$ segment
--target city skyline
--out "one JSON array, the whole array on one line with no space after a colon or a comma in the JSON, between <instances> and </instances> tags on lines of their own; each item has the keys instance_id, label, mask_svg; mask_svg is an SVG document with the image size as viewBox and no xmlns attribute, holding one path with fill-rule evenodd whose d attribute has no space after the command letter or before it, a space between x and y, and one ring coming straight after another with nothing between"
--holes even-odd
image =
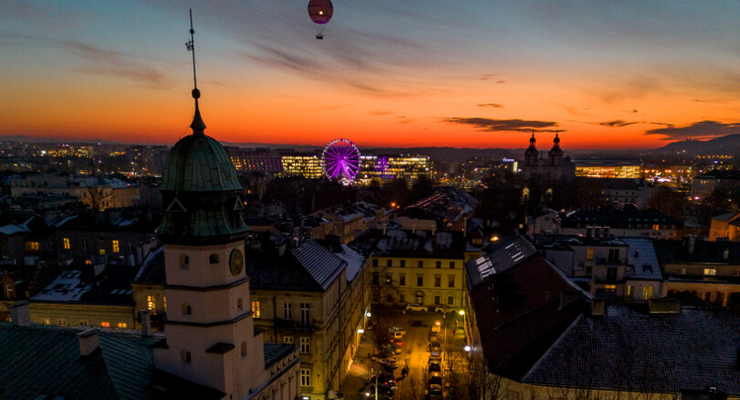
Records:
<instances>
[{"instance_id":1,"label":"city skyline","mask_svg":"<svg viewBox=\"0 0 740 400\"><path fill-rule=\"evenodd\" d=\"M338 137L347 137L359 146L525 148L533 129L540 148L548 148L557 130L565 148L658 148L673 140L706 139L740 132L737 65L740 10L730 1L707 5L688 2L623 3L567 2L472 3L451 5L443 2L375 2L371 5L334 2L334 16L324 32L324 40L317 40L304 1L270 2L161 2L139 1L119 5L80 1L59 7L53 3L11 1L4 4L0 20L0 49L11 56L0 61L5 73L3 108L9 117L0 129L0 135L172 144L188 133L192 113L190 57L184 45L188 38L188 6L193 8L201 106L208 134L223 142L288 144L321 146Z\"/></svg>"}]
</instances>

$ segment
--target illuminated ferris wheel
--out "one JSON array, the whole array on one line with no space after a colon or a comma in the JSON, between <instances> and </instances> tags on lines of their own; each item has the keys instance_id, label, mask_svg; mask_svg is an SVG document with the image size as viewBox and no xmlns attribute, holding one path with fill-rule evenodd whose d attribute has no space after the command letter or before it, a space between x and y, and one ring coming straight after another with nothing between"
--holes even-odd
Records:
<instances>
[{"instance_id":1,"label":"illuminated ferris wheel","mask_svg":"<svg viewBox=\"0 0 740 400\"><path fill-rule=\"evenodd\" d=\"M361 162L359 149L349 139L335 139L328 144L325 148L322 155L324 171L329 179L344 179L352 182L359 171Z\"/></svg>"}]
</instances>

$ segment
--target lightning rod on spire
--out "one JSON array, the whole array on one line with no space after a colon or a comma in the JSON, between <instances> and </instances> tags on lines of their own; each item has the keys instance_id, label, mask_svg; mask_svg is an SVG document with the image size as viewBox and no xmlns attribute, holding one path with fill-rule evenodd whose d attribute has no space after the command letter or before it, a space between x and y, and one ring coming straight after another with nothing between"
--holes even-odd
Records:
<instances>
[{"instance_id":1,"label":"lightning rod on spire","mask_svg":"<svg viewBox=\"0 0 740 400\"><path fill-rule=\"evenodd\" d=\"M194 37L194 33L192 13L192 9L189 9L190 19L190 34L191 38L186 44L188 51L192 52L193 77L194 83L194 89L192 90L192 94L193 98L197 100L200 96L200 92L197 87L196 69L195 54Z\"/></svg>"}]
</instances>

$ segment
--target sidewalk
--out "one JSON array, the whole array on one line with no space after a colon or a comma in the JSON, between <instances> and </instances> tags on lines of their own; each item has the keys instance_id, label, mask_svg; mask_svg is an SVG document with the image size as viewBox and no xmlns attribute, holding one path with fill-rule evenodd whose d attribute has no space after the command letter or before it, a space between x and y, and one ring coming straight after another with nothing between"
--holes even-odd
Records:
<instances>
[{"instance_id":1,"label":"sidewalk","mask_svg":"<svg viewBox=\"0 0 740 400\"><path fill-rule=\"evenodd\" d=\"M374 348L373 342L374 332L366 332L362 338L353 362L347 375L341 385L341 392L343 392L345 400L357 400L365 397L360 394L360 390L365 386L370 375L371 361L369 357L373 352Z\"/></svg>"}]
</instances>

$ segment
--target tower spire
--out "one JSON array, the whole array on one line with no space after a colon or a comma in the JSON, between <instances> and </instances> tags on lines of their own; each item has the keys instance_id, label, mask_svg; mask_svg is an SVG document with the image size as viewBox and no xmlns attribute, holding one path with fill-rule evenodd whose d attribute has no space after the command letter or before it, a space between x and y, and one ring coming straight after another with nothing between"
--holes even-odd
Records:
<instances>
[{"instance_id":1,"label":"tower spire","mask_svg":"<svg viewBox=\"0 0 740 400\"><path fill-rule=\"evenodd\" d=\"M205 125L200 114L198 100L200 97L200 92L197 86L197 81L194 42L194 33L192 13L192 9L189 9L190 23L190 29L189 31L191 38L186 44L187 49L192 53L192 59L193 73L194 87L191 93L193 98L195 99L195 112L193 120L190 126L193 131L193 135L198 136L203 136L204 134Z\"/></svg>"}]
</instances>

